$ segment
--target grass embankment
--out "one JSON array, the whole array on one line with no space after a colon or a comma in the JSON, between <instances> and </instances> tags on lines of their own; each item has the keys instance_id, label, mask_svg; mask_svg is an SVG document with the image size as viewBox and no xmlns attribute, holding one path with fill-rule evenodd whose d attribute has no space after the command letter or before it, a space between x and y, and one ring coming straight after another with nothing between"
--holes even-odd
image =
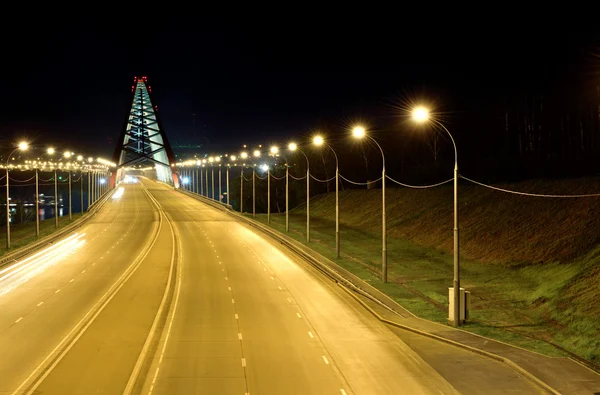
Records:
<instances>
[{"instance_id":1,"label":"grass embankment","mask_svg":"<svg viewBox=\"0 0 600 395\"><path fill-rule=\"evenodd\" d=\"M464 329L550 355L566 355L561 348L600 365L600 197L573 199L551 199L512 195L461 182L460 209L461 285L471 292L472 302L470 321ZM440 322L447 322L448 287L453 283L453 244L452 185L427 190L393 189L387 191L389 284L383 284L379 279L381 256L381 190L355 190L340 192L341 243L342 257L338 263L386 293L418 316ZM335 261L335 194L326 194L311 199L311 248ZM525 192L564 194L596 193L600 191L600 179L550 181L533 181L498 186ZM305 214L303 206L290 212L291 236L305 243ZM285 232L285 214L271 216L273 227ZM259 215L258 219L266 223L266 215Z\"/></svg>"},{"instance_id":2,"label":"grass embankment","mask_svg":"<svg viewBox=\"0 0 600 395\"><path fill-rule=\"evenodd\" d=\"M27 222L29 223L21 224L11 225L11 248L7 252L5 240L0 247L0 256L4 255L5 253L14 251L19 248L39 240L36 236L36 226L35 222ZM40 221L40 238L49 235L57 230L54 218L53 218ZM59 229L67 226L81 217L80 213L73 213L71 222L68 218L68 216L59 218ZM0 231L5 237L6 231L6 227L1 227Z\"/></svg>"}]
</instances>

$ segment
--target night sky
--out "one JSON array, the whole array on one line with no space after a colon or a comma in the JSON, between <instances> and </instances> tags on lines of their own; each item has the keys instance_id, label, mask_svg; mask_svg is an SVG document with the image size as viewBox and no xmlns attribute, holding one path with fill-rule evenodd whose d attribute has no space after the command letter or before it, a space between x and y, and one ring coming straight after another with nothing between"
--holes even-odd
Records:
<instances>
[{"instance_id":1,"label":"night sky","mask_svg":"<svg viewBox=\"0 0 600 395\"><path fill-rule=\"evenodd\" d=\"M245 143L265 143L303 136L325 122L342 132L353 120L361 119L373 124L394 125L397 108L409 99L433 98L442 110L466 119L488 106L496 105L496 99L501 92L534 84L539 80L551 80L557 86L584 81L597 82L600 74L594 74L593 66L600 66L593 54L600 46L597 32L542 31L533 29L504 33L466 30L462 33L375 28L359 29L330 25L327 30L280 26L260 29L206 26L202 29L177 30L177 22L150 30L142 44L131 31L94 28L49 28L41 35L24 36L4 43L3 58L12 60L5 65L0 84L0 127L3 146L22 136L38 143L68 144L75 150L100 150L99 154L111 155L128 111L132 81L135 75L147 75L167 134L173 145L209 143L215 146L237 147Z\"/></svg>"}]
</instances>

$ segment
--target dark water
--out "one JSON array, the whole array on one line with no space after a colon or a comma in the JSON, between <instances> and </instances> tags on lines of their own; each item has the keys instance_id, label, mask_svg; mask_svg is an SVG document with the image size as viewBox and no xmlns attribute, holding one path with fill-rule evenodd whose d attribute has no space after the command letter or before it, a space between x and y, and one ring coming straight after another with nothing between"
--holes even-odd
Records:
<instances>
[{"instance_id":1,"label":"dark water","mask_svg":"<svg viewBox=\"0 0 600 395\"><path fill-rule=\"evenodd\" d=\"M11 215L11 224L17 224L31 222L35 222L35 204L34 195L30 198L14 195L11 187L11 199L10 203ZM52 219L58 214L59 217L68 216L69 212L68 199L68 191L59 191L58 211L55 210L54 201L54 196L40 193L40 199L38 215L40 220ZM80 191L72 191L72 214L81 213ZM2 210L0 214L1 221L0 226L5 225L6 221L6 195L2 193L0 206ZM88 209L87 200L87 191L84 191L83 196L84 199L83 204L84 211Z\"/></svg>"}]
</instances>

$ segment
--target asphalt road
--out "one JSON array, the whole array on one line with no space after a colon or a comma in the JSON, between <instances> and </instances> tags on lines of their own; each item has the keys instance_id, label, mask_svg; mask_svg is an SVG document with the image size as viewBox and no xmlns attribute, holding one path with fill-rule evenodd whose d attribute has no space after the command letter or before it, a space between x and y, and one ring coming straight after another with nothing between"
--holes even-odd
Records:
<instances>
[{"instance_id":1,"label":"asphalt road","mask_svg":"<svg viewBox=\"0 0 600 395\"><path fill-rule=\"evenodd\" d=\"M434 341L406 339L412 348L331 281L253 229L221 211L175 191L165 185L143 180L149 195L138 184L124 185L123 196L109 200L99 214L74 234L52 248L0 271L0 394L237 394L445 394L486 392L486 386L497 388L499 380L486 381L486 373L467 376L480 382L458 386L451 366L470 358L469 368L476 370L479 363L470 356L461 357L448 348L436 355ZM507 390L512 393L533 393L530 382ZM446 355L450 363L440 364L440 355ZM489 369L503 369L488 364Z\"/></svg>"},{"instance_id":2,"label":"asphalt road","mask_svg":"<svg viewBox=\"0 0 600 395\"><path fill-rule=\"evenodd\" d=\"M139 185L128 185L123 195L117 199L109 199L100 212L67 240L0 271L0 394L12 394L18 389L20 394L37 381L57 359L78 332L73 330L87 323L102 297L110 294L113 286L149 242L156 229L157 218L155 211ZM90 379L89 375L96 375L104 369L123 367L119 360L112 360L101 369L96 369L95 362L114 333L109 330L103 333L91 353L80 358L77 368L67 373L59 388L44 393L68 394L75 393L112 393L106 392L87 391L95 381L99 388L108 387L111 381L101 383ZM50 373L45 382L51 382L54 373L63 371L64 357ZM77 348L71 348L66 355L73 356ZM118 318L107 326L117 327ZM139 351L134 352L134 360Z\"/></svg>"},{"instance_id":3,"label":"asphalt road","mask_svg":"<svg viewBox=\"0 0 600 395\"><path fill-rule=\"evenodd\" d=\"M150 368L145 372L144 394L401 394L456 394L454 388L388 329L332 283L293 259L276 245L226 214L161 185L144 181L172 220L181 242L178 282L162 336Z\"/></svg>"}]
</instances>

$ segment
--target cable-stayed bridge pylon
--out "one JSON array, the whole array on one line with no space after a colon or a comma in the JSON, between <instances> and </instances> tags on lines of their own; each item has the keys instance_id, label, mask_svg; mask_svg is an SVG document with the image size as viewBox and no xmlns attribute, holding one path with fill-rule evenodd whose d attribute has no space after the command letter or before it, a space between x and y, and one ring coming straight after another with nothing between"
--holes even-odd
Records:
<instances>
[{"instance_id":1,"label":"cable-stayed bridge pylon","mask_svg":"<svg viewBox=\"0 0 600 395\"><path fill-rule=\"evenodd\" d=\"M116 181L124 178L125 174L142 175L179 187L175 157L159 118L158 113L158 108L151 100L151 87L145 77L135 77L132 87L132 94L131 107L123 130L117 143L113 158L114 162L119 166L112 182L113 186Z\"/></svg>"}]
</instances>

